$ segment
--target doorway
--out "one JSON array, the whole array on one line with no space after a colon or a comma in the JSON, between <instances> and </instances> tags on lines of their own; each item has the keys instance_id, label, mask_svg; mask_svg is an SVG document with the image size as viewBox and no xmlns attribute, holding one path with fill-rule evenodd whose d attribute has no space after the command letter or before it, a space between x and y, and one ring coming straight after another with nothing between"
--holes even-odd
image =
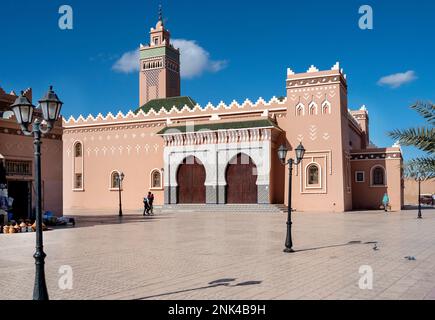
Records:
<instances>
[{"instance_id":1,"label":"doorway","mask_svg":"<svg viewBox=\"0 0 435 320\"><path fill-rule=\"evenodd\" d=\"M240 154L230 162L227 168L226 173L227 189L226 196L228 204L255 204L258 202L257 181L257 168L252 159L248 156L244 154Z\"/></svg>"},{"instance_id":2,"label":"doorway","mask_svg":"<svg viewBox=\"0 0 435 320\"><path fill-rule=\"evenodd\" d=\"M31 181L17 181L11 180L13 181L8 181L8 196L14 199L12 206L11 212L13 213L13 220L27 219L32 218L32 214L31 209L32 205L31 190Z\"/></svg>"},{"instance_id":3,"label":"doorway","mask_svg":"<svg viewBox=\"0 0 435 320\"><path fill-rule=\"evenodd\" d=\"M206 187L205 189L206 172L204 166L198 158L194 157L187 157L182 163L179 168L177 173L178 193L178 204L206 204Z\"/></svg>"}]
</instances>

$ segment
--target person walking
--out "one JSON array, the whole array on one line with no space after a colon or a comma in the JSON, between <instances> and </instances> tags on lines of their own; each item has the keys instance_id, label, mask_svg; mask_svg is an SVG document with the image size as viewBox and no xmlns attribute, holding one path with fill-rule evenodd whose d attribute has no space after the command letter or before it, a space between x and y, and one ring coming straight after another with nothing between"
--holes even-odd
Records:
<instances>
[{"instance_id":1,"label":"person walking","mask_svg":"<svg viewBox=\"0 0 435 320\"><path fill-rule=\"evenodd\" d=\"M150 208L148 197L149 196L146 196L143 198L144 208L143 216L145 216L149 214Z\"/></svg>"},{"instance_id":2,"label":"person walking","mask_svg":"<svg viewBox=\"0 0 435 320\"><path fill-rule=\"evenodd\" d=\"M149 206L149 214L154 215L153 206L154 199L154 195L150 192L149 191L147 198Z\"/></svg>"},{"instance_id":3,"label":"person walking","mask_svg":"<svg viewBox=\"0 0 435 320\"><path fill-rule=\"evenodd\" d=\"M390 201L389 197L387 193L385 193L382 200L382 204L384 208L385 212L388 212L388 209Z\"/></svg>"}]
</instances>

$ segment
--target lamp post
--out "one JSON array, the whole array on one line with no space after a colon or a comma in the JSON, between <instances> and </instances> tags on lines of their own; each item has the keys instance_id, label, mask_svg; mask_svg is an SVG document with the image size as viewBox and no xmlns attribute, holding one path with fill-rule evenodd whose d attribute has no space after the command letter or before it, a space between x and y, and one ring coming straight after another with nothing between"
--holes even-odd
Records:
<instances>
[{"instance_id":1,"label":"lamp post","mask_svg":"<svg viewBox=\"0 0 435 320\"><path fill-rule=\"evenodd\" d=\"M418 184L418 219L422 219L422 213L421 208L422 210L421 203L421 186L422 178L421 176L417 178Z\"/></svg>"},{"instance_id":2,"label":"lamp post","mask_svg":"<svg viewBox=\"0 0 435 320\"><path fill-rule=\"evenodd\" d=\"M288 210L287 229L287 233L284 252L287 253L294 253L292 239L292 218L291 214L292 210L291 196L292 190L292 178L293 164L297 165L301 162L304 157L305 153L305 149L301 142L295 150L296 155L296 159L294 161L291 157L286 164L286 161L288 150L285 145L281 145L278 151L278 157L283 165L288 165L289 169L289 173L288 196Z\"/></svg>"},{"instance_id":3,"label":"lamp post","mask_svg":"<svg viewBox=\"0 0 435 320\"><path fill-rule=\"evenodd\" d=\"M121 217L123 216L122 207L121 188L122 183L125 177L124 173L119 173L117 177L118 182L119 198L119 217Z\"/></svg>"},{"instance_id":4,"label":"lamp post","mask_svg":"<svg viewBox=\"0 0 435 320\"><path fill-rule=\"evenodd\" d=\"M48 300L49 298L46 285L44 268L46 255L43 250L42 212L42 197L41 174L41 136L50 132L53 128L56 121L59 117L63 103L59 100L51 85L46 95L39 101L39 107L42 111L42 120L38 118L33 122L33 117L35 108L26 97L22 91L19 96L11 107L24 135L29 136L33 135L34 141L34 165L35 175L36 197L36 251L34 255L36 271L35 272L35 280L33 296L33 300ZM29 130L29 124L32 124L32 128ZM43 128L43 121L47 123Z\"/></svg>"}]
</instances>

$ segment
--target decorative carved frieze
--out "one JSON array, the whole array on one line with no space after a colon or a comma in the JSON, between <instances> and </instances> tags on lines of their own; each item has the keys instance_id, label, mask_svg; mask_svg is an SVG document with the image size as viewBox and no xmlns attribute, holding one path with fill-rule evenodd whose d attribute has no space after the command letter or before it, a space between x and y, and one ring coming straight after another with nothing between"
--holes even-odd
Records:
<instances>
[{"instance_id":1,"label":"decorative carved frieze","mask_svg":"<svg viewBox=\"0 0 435 320\"><path fill-rule=\"evenodd\" d=\"M257 129L226 130L220 130L213 132L199 132L181 133L169 135L162 135L165 146L176 146L193 145L212 144L239 143L259 141L267 141L271 140L271 129Z\"/></svg>"},{"instance_id":2,"label":"decorative carved frieze","mask_svg":"<svg viewBox=\"0 0 435 320\"><path fill-rule=\"evenodd\" d=\"M4 127L0 127L0 133L14 135L23 135L21 130L8 128ZM62 135L56 134L44 134L43 133L42 138L46 139L57 140L62 140Z\"/></svg>"},{"instance_id":3,"label":"decorative carved frieze","mask_svg":"<svg viewBox=\"0 0 435 320\"><path fill-rule=\"evenodd\" d=\"M350 159L351 161L366 160L375 160L396 159L401 159L402 155L399 151L395 152L387 152L359 153L354 154L356 153L351 154L351 158Z\"/></svg>"}]
</instances>

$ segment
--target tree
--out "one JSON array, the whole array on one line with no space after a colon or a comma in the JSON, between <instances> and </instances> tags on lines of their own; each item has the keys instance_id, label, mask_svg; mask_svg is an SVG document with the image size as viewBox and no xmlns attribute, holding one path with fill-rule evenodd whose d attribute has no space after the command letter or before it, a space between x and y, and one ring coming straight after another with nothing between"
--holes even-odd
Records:
<instances>
[{"instance_id":1,"label":"tree","mask_svg":"<svg viewBox=\"0 0 435 320\"><path fill-rule=\"evenodd\" d=\"M427 156L418 158L411 160L409 164L419 169L417 170L432 173L433 177L435 176L435 132L434 128L435 124L435 105L431 103L418 102L410 108L416 111L427 121L427 125L403 130L396 129L396 130L389 132L389 136L399 141L401 145L408 146L413 146L427 153Z\"/></svg>"}]
</instances>

